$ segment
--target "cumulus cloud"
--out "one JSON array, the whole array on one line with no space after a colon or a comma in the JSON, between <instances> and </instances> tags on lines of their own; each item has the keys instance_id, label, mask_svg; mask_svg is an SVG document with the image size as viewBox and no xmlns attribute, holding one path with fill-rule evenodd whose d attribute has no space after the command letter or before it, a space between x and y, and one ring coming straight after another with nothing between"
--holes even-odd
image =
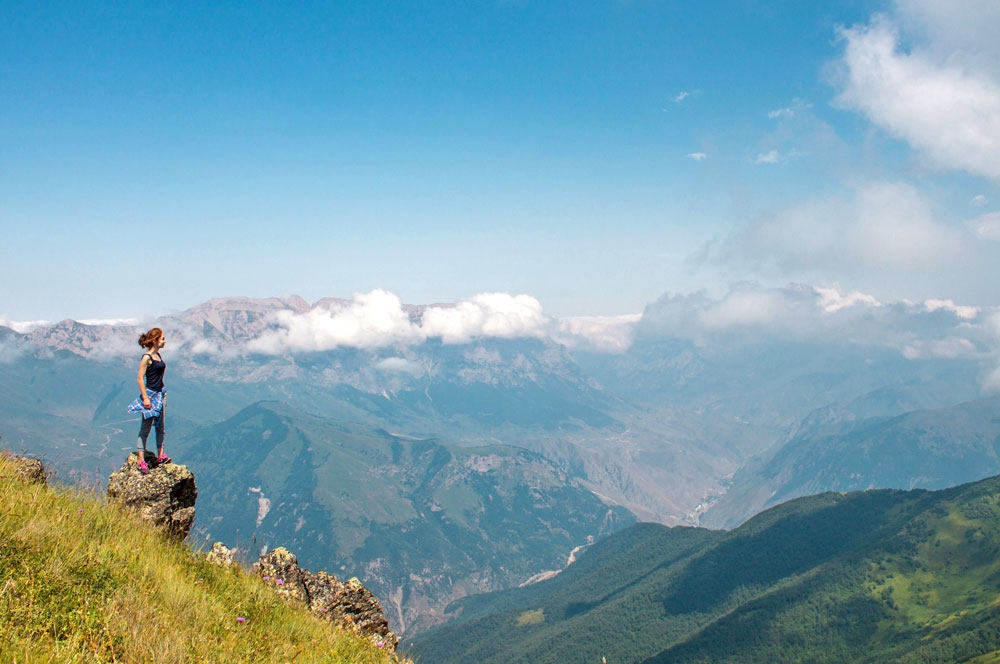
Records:
<instances>
[{"instance_id":1,"label":"cumulus cloud","mask_svg":"<svg viewBox=\"0 0 1000 664\"><path fill-rule=\"evenodd\" d=\"M979 194L972 198L969 202L971 206L978 207L982 207L986 205L988 201L987 197L983 194Z\"/></svg>"},{"instance_id":2,"label":"cumulus cloud","mask_svg":"<svg viewBox=\"0 0 1000 664\"><path fill-rule=\"evenodd\" d=\"M785 107L783 108L775 109L768 112L768 119L777 119L785 117L792 117L795 115L795 111L790 107Z\"/></svg>"},{"instance_id":3,"label":"cumulus cloud","mask_svg":"<svg viewBox=\"0 0 1000 664\"><path fill-rule=\"evenodd\" d=\"M426 307L416 320L411 319L398 296L382 289L365 294L358 294L345 304L336 302L329 307L316 307L304 313L282 310L273 314L275 328L246 343L246 349L251 352L266 354L309 351L323 351L343 347L371 349L419 344L429 339L437 339L446 344L464 344L478 338L550 338L561 330L559 322L546 314L538 300L532 296L503 293L482 293L451 305ZM384 370L402 370L403 365L388 358L378 367ZM592 329L580 327L580 336Z\"/></svg>"},{"instance_id":4,"label":"cumulus cloud","mask_svg":"<svg viewBox=\"0 0 1000 664\"><path fill-rule=\"evenodd\" d=\"M274 313L274 321L279 329L265 333L247 343L247 350L265 354L277 354L288 351L318 351L329 350L342 346L361 348L376 348L401 343L412 343L422 340L420 330L411 323L399 297L387 291L377 289L365 294L357 294L347 306L316 307L302 314L286 309Z\"/></svg>"},{"instance_id":5,"label":"cumulus cloud","mask_svg":"<svg viewBox=\"0 0 1000 664\"><path fill-rule=\"evenodd\" d=\"M537 299L528 295L512 296L506 293L485 293L460 302L452 307L432 307L425 310L420 326L422 332L428 337L440 337L444 343L465 343L476 337L494 337L507 338L533 336L540 337L544 335L550 322Z\"/></svg>"},{"instance_id":6,"label":"cumulus cloud","mask_svg":"<svg viewBox=\"0 0 1000 664\"><path fill-rule=\"evenodd\" d=\"M936 167L959 170L1000 180L1000 86L995 57L983 57L1000 28L1000 11L996 4L972 0L962 0L950 3L904 2L897 3L897 17L878 14L867 24L840 30L845 45L836 80L839 91L836 101L839 105L859 112L888 133L907 142ZM899 22L924 39L923 43L907 51L902 48ZM962 12L968 9L980 20L974 31L984 39L959 40L959 31L972 28Z\"/></svg>"},{"instance_id":7,"label":"cumulus cloud","mask_svg":"<svg viewBox=\"0 0 1000 664\"><path fill-rule=\"evenodd\" d=\"M707 154L700 152L693 152L695 153L690 153L685 156L699 162L703 160L707 157Z\"/></svg>"},{"instance_id":8,"label":"cumulus cloud","mask_svg":"<svg viewBox=\"0 0 1000 664\"><path fill-rule=\"evenodd\" d=\"M723 261L749 264L756 268L785 273L796 271L840 274L854 272L925 268L932 265L948 265L960 258L965 250L966 234L936 221L929 204L914 187L902 183L881 182L865 185L855 191L852 199L830 198L809 200L752 223L732 236L723 244L717 257Z\"/></svg>"}]
</instances>

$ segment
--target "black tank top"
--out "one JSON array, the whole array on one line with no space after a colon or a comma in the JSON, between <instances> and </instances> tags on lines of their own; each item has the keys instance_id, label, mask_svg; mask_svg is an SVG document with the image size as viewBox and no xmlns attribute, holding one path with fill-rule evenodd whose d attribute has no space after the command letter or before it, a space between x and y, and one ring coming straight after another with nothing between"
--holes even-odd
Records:
<instances>
[{"instance_id":1,"label":"black tank top","mask_svg":"<svg viewBox=\"0 0 1000 664\"><path fill-rule=\"evenodd\" d=\"M158 360L153 359L152 355L148 354L143 354L151 359L147 367L145 377L146 386L147 390L151 390L159 392L164 390L163 379L165 371L165 363L162 359Z\"/></svg>"}]
</instances>

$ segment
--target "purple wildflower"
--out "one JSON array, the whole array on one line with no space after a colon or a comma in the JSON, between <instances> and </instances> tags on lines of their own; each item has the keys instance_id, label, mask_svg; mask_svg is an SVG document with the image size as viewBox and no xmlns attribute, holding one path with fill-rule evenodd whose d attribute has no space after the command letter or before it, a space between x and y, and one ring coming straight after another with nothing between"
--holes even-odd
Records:
<instances>
[{"instance_id":1,"label":"purple wildflower","mask_svg":"<svg viewBox=\"0 0 1000 664\"><path fill-rule=\"evenodd\" d=\"M78 511L78 513L83 513L83 508L79 508Z\"/></svg>"},{"instance_id":2,"label":"purple wildflower","mask_svg":"<svg viewBox=\"0 0 1000 664\"><path fill-rule=\"evenodd\" d=\"M246 620L246 618L244 617L237 617L237 621L240 622L245 622Z\"/></svg>"},{"instance_id":3,"label":"purple wildflower","mask_svg":"<svg viewBox=\"0 0 1000 664\"><path fill-rule=\"evenodd\" d=\"M277 579L276 583L279 585L283 585L284 583L283 579Z\"/></svg>"},{"instance_id":4,"label":"purple wildflower","mask_svg":"<svg viewBox=\"0 0 1000 664\"><path fill-rule=\"evenodd\" d=\"M266 580L270 580L270 577L268 576L262 576L263 580L268 581Z\"/></svg>"}]
</instances>

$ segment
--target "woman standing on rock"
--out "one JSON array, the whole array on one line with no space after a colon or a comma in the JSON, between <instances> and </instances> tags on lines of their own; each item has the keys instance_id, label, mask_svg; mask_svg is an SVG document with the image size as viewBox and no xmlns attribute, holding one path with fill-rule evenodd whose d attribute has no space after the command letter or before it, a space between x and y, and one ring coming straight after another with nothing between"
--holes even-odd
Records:
<instances>
[{"instance_id":1,"label":"woman standing on rock","mask_svg":"<svg viewBox=\"0 0 1000 664\"><path fill-rule=\"evenodd\" d=\"M134 413L141 413L142 419L137 442L138 466L140 473L149 474L149 467L145 460L146 445L150 430L155 423L157 453L156 464L169 463L172 459L163 453L165 430L164 426L166 397L163 379L166 365L159 352L165 346L166 338L161 328L153 328L139 337L138 344L146 350L141 359L137 378L140 397L130 404L128 411Z\"/></svg>"}]
</instances>

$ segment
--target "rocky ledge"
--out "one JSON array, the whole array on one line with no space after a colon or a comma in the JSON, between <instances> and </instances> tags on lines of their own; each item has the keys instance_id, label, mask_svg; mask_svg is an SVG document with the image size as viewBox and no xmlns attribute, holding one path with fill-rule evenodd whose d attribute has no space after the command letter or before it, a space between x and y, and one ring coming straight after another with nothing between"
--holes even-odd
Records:
<instances>
[{"instance_id":1,"label":"rocky ledge","mask_svg":"<svg viewBox=\"0 0 1000 664\"><path fill-rule=\"evenodd\" d=\"M313 573L299 566L296 556L282 546L261 556L252 569L279 594L310 609L314 613L332 622L369 638L376 646L395 651L399 640L390 629L378 599L355 578L342 582L335 576L323 571Z\"/></svg>"},{"instance_id":2,"label":"rocky ledge","mask_svg":"<svg viewBox=\"0 0 1000 664\"><path fill-rule=\"evenodd\" d=\"M155 455L147 450L145 459L151 470L147 476L139 472L137 453L130 454L121 468L110 475L107 493L109 498L134 509L140 517L158 526L164 527L169 534L181 540L187 537L194 520L197 491L194 476L185 466L172 463L155 465Z\"/></svg>"}]
</instances>

